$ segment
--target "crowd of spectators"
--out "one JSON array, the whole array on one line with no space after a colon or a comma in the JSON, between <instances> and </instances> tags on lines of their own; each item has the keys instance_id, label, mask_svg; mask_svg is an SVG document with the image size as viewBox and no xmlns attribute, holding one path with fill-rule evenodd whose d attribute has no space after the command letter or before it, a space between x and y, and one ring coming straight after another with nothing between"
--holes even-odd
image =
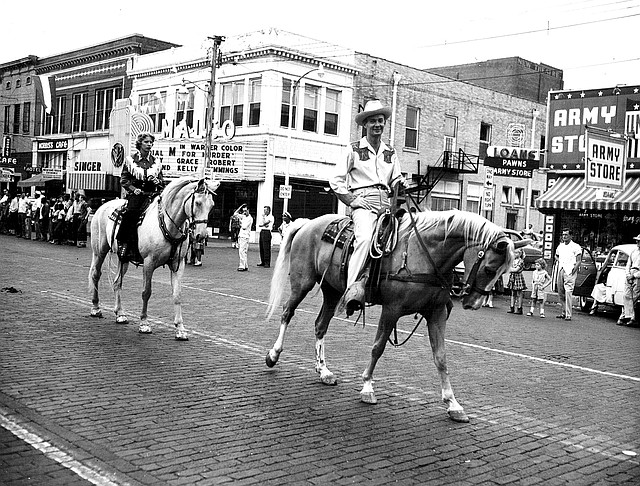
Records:
<instances>
[{"instance_id":1,"label":"crowd of spectators","mask_svg":"<svg viewBox=\"0 0 640 486\"><path fill-rule=\"evenodd\" d=\"M37 241L49 242L53 244L64 245L71 245L81 248L86 247L87 235L87 224L91 210L83 194L65 194L55 198L46 196L36 192L34 197L27 197L26 193L11 195L8 190L4 190L0 202L0 233Z\"/></svg>"}]
</instances>

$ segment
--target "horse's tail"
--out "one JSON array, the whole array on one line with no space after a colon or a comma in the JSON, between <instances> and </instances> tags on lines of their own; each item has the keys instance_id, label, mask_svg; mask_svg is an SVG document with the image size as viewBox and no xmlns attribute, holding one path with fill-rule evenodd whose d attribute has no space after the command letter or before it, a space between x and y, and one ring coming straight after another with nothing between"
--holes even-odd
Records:
<instances>
[{"instance_id":1,"label":"horse's tail","mask_svg":"<svg viewBox=\"0 0 640 486\"><path fill-rule=\"evenodd\" d=\"M304 218L300 218L293 221L288 227L281 243L279 253L273 273L267 310L266 320L269 320L282 300L283 295L290 270L290 260L289 256L291 251L292 241L299 230L311 220Z\"/></svg>"}]
</instances>

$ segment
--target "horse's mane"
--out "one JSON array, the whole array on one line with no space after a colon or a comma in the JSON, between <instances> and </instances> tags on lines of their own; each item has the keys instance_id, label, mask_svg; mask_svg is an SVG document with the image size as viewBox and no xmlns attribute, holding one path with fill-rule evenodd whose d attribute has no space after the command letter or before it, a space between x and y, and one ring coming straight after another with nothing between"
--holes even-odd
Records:
<instances>
[{"instance_id":1,"label":"horse's mane","mask_svg":"<svg viewBox=\"0 0 640 486\"><path fill-rule=\"evenodd\" d=\"M427 211L414 213L413 217L416 223L417 230L421 232L429 229L433 229L441 225L444 227L444 241L453 234L457 234L463 237L466 245L486 241L488 245L503 233L501 228L480 215L464 211L454 210L447 211ZM404 218L405 222L403 226L409 224L411 218Z\"/></svg>"},{"instance_id":2,"label":"horse's mane","mask_svg":"<svg viewBox=\"0 0 640 486\"><path fill-rule=\"evenodd\" d=\"M201 179L187 176L177 179L172 180L163 190L161 194L163 200L170 200L176 197L179 192L185 187L190 184L199 182ZM213 192L213 188L209 187L209 181L205 180L210 190Z\"/></svg>"}]
</instances>

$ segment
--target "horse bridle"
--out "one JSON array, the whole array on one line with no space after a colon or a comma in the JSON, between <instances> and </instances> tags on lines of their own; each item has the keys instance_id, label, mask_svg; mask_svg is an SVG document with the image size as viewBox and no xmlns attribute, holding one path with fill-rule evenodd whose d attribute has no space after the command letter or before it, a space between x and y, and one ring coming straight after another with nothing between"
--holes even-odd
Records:
<instances>
[{"instance_id":1,"label":"horse bridle","mask_svg":"<svg viewBox=\"0 0 640 486\"><path fill-rule=\"evenodd\" d=\"M207 188L199 191L197 186L190 195L185 200L183 204L183 210L186 215L189 222L186 233L182 230L168 213L162 204L162 200L161 195L158 199L158 203L159 209L158 213L160 226L165 238L174 245L182 243L188 236L190 230L198 224L207 223L209 219L194 219L195 194L200 193L209 194L213 197L216 193ZM178 231L178 236L174 237L169 231L165 223L162 214L163 214L170 220L172 224ZM186 208L189 199L191 199L191 215L188 214Z\"/></svg>"},{"instance_id":2,"label":"horse bridle","mask_svg":"<svg viewBox=\"0 0 640 486\"><path fill-rule=\"evenodd\" d=\"M479 267L486 253L489 248L493 249L495 252L500 254L506 252L506 250L501 250L494 246L494 242L505 236L504 233L500 233L487 247L478 251L477 257L465 282L463 283L461 296L469 295L473 291L485 296L490 294L491 290L488 291L476 285L476 279Z\"/></svg>"}]
</instances>

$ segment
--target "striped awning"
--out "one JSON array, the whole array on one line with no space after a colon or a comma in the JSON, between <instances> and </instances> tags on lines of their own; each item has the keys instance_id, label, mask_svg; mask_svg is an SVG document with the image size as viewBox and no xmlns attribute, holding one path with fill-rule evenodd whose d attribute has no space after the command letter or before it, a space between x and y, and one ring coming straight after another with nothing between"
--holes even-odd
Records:
<instances>
[{"instance_id":1,"label":"striped awning","mask_svg":"<svg viewBox=\"0 0 640 486\"><path fill-rule=\"evenodd\" d=\"M102 172L69 172L67 175L67 188L74 190L100 190L115 191L119 190L118 183L118 178Z\"/></svg>"},{"instance_id":2,"label":"striped awning","mask_svg":"<svg viewBox=\"0 0 640 486\"><path fill-rule=\"evenodd\" d=\"M623 210L640 211L640 177L627 177L625 189L611 199L597 199L596 189L585 187L585 177L559 177L553 187L537 199L536 206L539 210L550 209L581 210Z\"/></svg>"}]
</instances>

